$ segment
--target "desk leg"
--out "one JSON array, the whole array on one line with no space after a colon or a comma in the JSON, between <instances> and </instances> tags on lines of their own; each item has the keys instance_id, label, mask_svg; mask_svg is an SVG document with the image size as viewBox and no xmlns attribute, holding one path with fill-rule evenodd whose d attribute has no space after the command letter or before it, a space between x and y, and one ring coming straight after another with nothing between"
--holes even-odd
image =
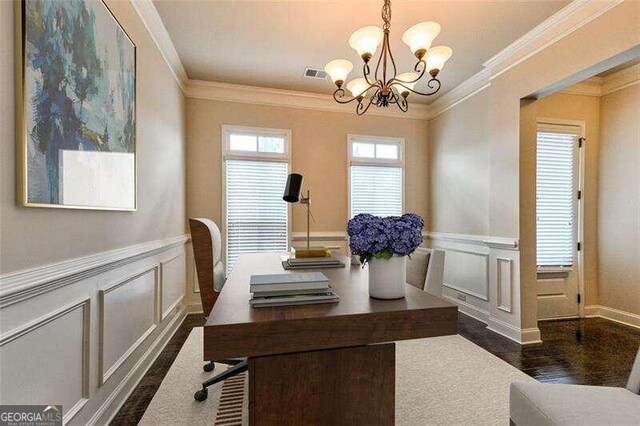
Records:
<instances>
[{"instance_id":1,"label":"desk leg","mask_svg":"<svg viewBox=\"0 0 640 426\"><path fill-rule=\"evenodd\" d=\"M266 425L393 425L395 421L395 343L384 344L249 358L249 420L251 426Z\"/></svg>"}]
</instances>

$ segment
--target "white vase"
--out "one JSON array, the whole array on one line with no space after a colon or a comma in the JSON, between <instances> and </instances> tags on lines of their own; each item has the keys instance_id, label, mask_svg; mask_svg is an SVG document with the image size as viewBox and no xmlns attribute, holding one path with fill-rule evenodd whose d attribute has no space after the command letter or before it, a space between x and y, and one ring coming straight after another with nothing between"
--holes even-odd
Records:
<instances>
[{"instance_id":1,"label":"white vase","mask_svg":"<svg viewBox=\"0 0 640 426\"><path fill-rule=\"evenodd\" d=\"M369 272L368 276L370 297L381 299L397 299L405 297L406 269L406 257L402 256L394 256L389 259L382 259L372 258L368 263Z\"/></svg>"}]
</instances>

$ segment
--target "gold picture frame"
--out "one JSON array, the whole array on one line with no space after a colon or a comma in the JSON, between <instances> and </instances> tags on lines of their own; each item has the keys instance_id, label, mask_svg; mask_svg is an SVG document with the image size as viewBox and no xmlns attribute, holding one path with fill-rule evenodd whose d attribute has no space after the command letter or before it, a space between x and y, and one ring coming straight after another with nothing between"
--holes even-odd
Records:
<instances>
[{"instance_id":1,"label":"gold picture frame","mask_svg":"<svg viewBox=\"0 0 640 426\"><path fill-rule=\"evenodd\" d=\"M132 95L130 117L131 125L130 136L131 150L123 153L134 155L131 163L132 197L132 205L122 206L87 205L72 203L53 203L30 200L29 187L29 152L30 134L28 128L27 108L30 101L27 97L26 66L25 50L27 33L26 22L26 8L28 2L36 2L42 0L22 0L14 2L15 30L15 74L16 88L15 92L16 116L16 200L17 206L37 208L77 209L86 210L121 211L137 211L138 201L137 119L136 115L137 103L137 47L131 38L118 21L115 16L103 0L82 0L83 5L89 4L98 7L103 7L115 26L115 32L120 31L125 41L129 43L132 50ZM94 32L94 39L99 39ZM84 131L89 131L85 127Z\"/></svg>"}]
</instances>

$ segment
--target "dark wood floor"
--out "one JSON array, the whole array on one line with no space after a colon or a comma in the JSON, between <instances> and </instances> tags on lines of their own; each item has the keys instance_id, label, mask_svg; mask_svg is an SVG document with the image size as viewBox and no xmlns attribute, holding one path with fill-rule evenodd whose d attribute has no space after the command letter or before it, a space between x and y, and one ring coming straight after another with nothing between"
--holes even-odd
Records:
<instances>
[{"instance_id":1,"label":"dark wood floor","mask_svg":"<svg viewBox=\"0 0 640 426\"><path fill-rule=\"evenodd\" d=\"M625 386L637 350L640 345L640 330L599 318L543 322L539 322L543 343L523 346L487 329L485 324L463 314L459 314L459 334L517 368L540 381L590 385ZM127 400L111 423L113 425L134 425L138 423L193 327L201 326L205 323L203 315L189 315Z\"/></svg>"}]
</instances>

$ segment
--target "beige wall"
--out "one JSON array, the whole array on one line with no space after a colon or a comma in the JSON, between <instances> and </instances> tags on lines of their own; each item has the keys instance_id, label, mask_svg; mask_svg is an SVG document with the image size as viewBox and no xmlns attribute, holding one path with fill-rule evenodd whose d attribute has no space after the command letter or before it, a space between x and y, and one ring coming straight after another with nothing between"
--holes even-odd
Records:
<instances>
[{"instance_id":1,"label":"beige wall","mask_svg":"<svg viewBox=\"0 0 640 426\"><path fill-rule=\"evenodd\" d=\"M427 142L427 122L418 120L338 113L214 101L188 98L187 103L187 173L188 213L191 217L196 216L210 217L219 224L222 220L221 125L238 125L286 129L290 129L292 134L292 171L304 174L305 184L312 192L313 212L316 222L312 224L312 231L345 231L348 212L347 187L347 133L405 138L406 167L405 172L405 207L407 211L418 213L426 217L428 205ZM306 217L304 208L294 204L292 232L303 232L306 228Z\"/></svg>"},{"instance_id":2,"label":"beige wall","mask_svg":"<svg viewBox=\"0 0 640 426\"><path fill-rule=\"evenodd\" d=\"M429 164L431 188L430 213L430 231L478 235L488 235L489 152L487 91L483 91L456 107L445 112L429 122L430 160Z\"/></svg>"},{"instance_id":3,"label":"beige wall","mask_svg":"<svg viewBox=\"0 0 640 426\"><path fill-rule=\"evenodd\" d=\"M600 125L600 97L585 96L557 93L537 101L537 118L576 120L584 122L587 140L584 146L584 188L583 193L584 211L583 232L584 262L585 304L589 305L598 304L598 270L597 241L598 199L598 168Z\"/></svg>"},{"instance_id":4,"label":"beige wall","mask_svg":"<svg viewBox=\"0 0 640 426\"><path fill-rule=\"evenodd\" d=\"M487 236L519 238L520 262L520 286L519 290L521 310L515 309L512 325L525 329L537 326L535 258L535 216L532 208L535 204L535 166L535 152L534 147L535 133L520 127L521 99L563 80L640 44L640 2L626 1L608 11L584 26L492 79L489 87L456 106L445 114L455 114L456 120L448 120L448 125L434 124L433 129L441 135L454 134L463 130L449 128L454 125L482 129L487 128L486 134L479 132L476 138L468 142L469 149L475 150L477 145L487 146L489 151L487 168L488 182L486 193L477 197L487 197ZM471 228L465 223L449 223L442 226L447 232L460 233ZM456 193L444 193L440 191L438 203L455 205ZM446 176L444 172L434 172L432 185L433 189L444 182L437 176ZM523 108L522 115L528 115L535 121L536 114L534 110ZM433 139L435 157L442 142L440 137ZM478 96L482 96L481 104L474 107L466 105ZM441 213L434 210L435 223L439 226ZM433 121L444 121L440 117Z\"/></svg>"},{"instance_id":5,"label":"beige wall","mask_svg":"<svg viewBox=\"0 0 640 426\"><path fill-rule=\"evenodd\" d=\"M138 212L110 212L16 207L15 198L15 176L14 21L13 2L0 2L0 182L0 270L4 273L153 240L176 236L185 233L184 98L158 50L129 2L108 1L109 7L137 46L137 150L138 172Z\"/></svg>"},{"instance_id":6,"label":"beige wall","mask_svg":"<svg viewBox=\"0 0 640 426\"><path fill-rule=\"evenodd\" d=\"M599 234L599 269L600 305L640 315L640 122L639 118L640 104L640 83L601 98L601 133L598 230Z\"/></svg>"}]
</instances>

